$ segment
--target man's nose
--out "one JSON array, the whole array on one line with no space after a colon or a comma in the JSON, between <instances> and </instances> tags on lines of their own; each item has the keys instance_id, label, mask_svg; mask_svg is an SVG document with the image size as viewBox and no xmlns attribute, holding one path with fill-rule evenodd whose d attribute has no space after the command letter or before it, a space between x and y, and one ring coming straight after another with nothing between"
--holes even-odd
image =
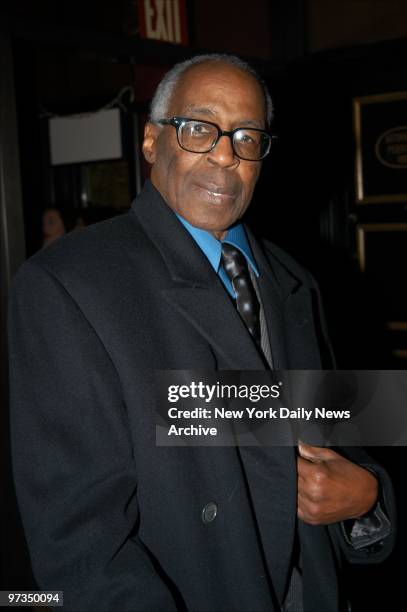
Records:
<instances>
[{"instance_id":1,"label":"man's nose","mask_svg":"<svg viewBox=\"0 0 407 612\"><path fill-rule=\"evenodd\" d=\"M216 145L207 155L210 162L225 168L230 167L236 167L240 164L240 159L236 156L233 150L231 138L228 136L224 135L221 136Z\"/></svg>"}]
</instances>

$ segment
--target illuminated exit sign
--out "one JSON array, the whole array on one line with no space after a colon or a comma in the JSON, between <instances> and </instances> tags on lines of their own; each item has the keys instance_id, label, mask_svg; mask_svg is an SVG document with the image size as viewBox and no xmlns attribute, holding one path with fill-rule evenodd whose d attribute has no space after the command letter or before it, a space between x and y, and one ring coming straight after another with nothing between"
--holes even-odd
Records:
<instances>
[{"instance_id":1,"label":"illuminated exit sign","mask_svg":"<svg viewBox=\"0 0 407 612\"><path fill-rule=\"evenodd\" d=\"M188 45L188 39L185 0L138 0L139 20L139 28L141 37L154 40L170 42L175 44Z\"/></svg>"}]
</instances>

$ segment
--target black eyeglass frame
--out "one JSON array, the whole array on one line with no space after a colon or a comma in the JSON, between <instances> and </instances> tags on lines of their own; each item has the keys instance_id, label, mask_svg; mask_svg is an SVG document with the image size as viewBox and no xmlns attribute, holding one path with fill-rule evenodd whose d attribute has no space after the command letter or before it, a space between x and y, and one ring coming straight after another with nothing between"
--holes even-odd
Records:
<instances>
[{"instance_id":1,"label":"black eyeglass frame","mask_svg":"<svg viewBox=\"0 0 407 612\"><path fill-rule=\"evenodd\" d=\"M230 138L233 151L238 158L247 161L262 161L270 152L272 141L278 139L278 135L271 134L265 130L259 128L247 127L239 127L229 131L222 130L217 124L209 121L196 119L188 117L174 116L170 118L158 120L154 122L161 125L171 125L176 128L177 140L179 145L183 150L199 154L204 154L209 152L214 149L222 136L227 136ZM187 149L181 145L180 138L180 130L186 122L204 123L212 126L217 129L218 135L208 150L198 152ZM261 158L253 160L243 157L236 152L234 144L234 134L237 132L245 129L263 133L269 137L269 143L266 153Z\"/></svg>"}]
</instances>

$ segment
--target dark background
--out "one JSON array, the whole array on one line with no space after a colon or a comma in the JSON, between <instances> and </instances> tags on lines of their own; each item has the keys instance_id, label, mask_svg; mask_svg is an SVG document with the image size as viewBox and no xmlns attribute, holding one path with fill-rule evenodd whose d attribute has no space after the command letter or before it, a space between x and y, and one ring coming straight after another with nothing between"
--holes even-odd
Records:
<instances>
[{"instance_id":1,"label":"dark background","mask_svg":"<svg viewBox=\"0 0 407 612\"><path fill-rule=\"evenodd\" d=\"M341 369L405 369L407 350L407 299L404 278L407 244L406 232L382 231L386 224L401 228L407 221L407 201L356 204L353 104L354 97L407 90L407 2L397 0L186 0L189 46L140 39L136 0L69 1L13 1L0 3L0 38L9 54L6 69L13 79L8 98L0 99L0 107L15 111L15 139L18 155L13 171L14 204L10 228L21 247L13 252L17 264L41 247L41 219L44 208L53 205L59 207L68 221L81 212L90 223L125 210L113 202L108 206L93 201L85 207L82 198L84 169L80 164L55 168L49 162L48 115L94 111L111 101L124 86L134 87L134 98L123 95L123 129L128 179L128 204L135 195L146 170L136 151L153 90L165 71L175 62L204 51L235 53L250 61L268 83L275 106L274 130L279 136L278 145L265 162L248 218L258 233L281 245L312 271L321 286L331 336L338 363ZM396 580L396 568L403 565L405 539L404 448L372 450L393 475L400 516L399 544L391 558L378 568L351 568L347 577L356 612L371 609L398 610L403 600L403 585ZM15 501L9 465L4 318L2 313L3 451L4 480L2 500L2 589L35 589ZM371 223L376 231L366 234L366 267L361 273L357 247L357 226ZM10 179L3 166L0 181L9 186ZM2 306L6 300L7 287L2 289ZM2 250L2 268L8 256ZM21 218L15 212L21 206Z\"/></svg>"}]
</instances>

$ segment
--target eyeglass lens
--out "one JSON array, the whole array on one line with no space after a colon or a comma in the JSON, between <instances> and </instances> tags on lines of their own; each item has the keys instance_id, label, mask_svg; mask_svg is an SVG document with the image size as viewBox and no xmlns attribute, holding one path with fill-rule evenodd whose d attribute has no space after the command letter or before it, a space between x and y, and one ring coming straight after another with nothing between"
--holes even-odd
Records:
<instances>
[{"instance_id":1,"label":"eyeglass lens","mask_svg":"<svg viewBox=\"0 0 407 612\"><path fill-rule=\"evenodd\" d=\"M192 121L185 121L179 128L178 132L180 144L182 147L192 152L201 153L207 152L212 148L218 137L218 131L216 126L204 122ZM269 135L263 132L247 128L242 128L233 133L233 147L235 154L242 158L255 161L263 158L268 152L270 145L270 139Z\"/></svg>"}]
</instances>

